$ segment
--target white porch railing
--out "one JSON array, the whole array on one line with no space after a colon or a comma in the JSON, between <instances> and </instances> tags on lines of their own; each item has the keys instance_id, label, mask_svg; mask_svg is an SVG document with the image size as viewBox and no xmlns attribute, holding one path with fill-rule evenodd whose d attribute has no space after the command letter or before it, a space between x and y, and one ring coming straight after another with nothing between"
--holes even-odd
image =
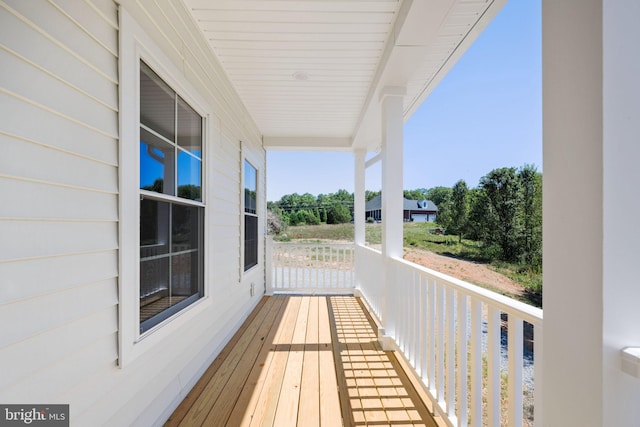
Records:
<instances>
[{"instance_id":1,"label":"white porch railing","mask_svg":"<svg viewBox=\"0 0 640 427\"><path fill-rule=\"evenodd\" d=\"M356 246L355 254L356 276L356 286L362 296L367 302L369 308L382 324L383 319L382 312L383 312L384 296L383 292L384 272L381 253L379 251L363 246Z\"/></svg>"},{"instance_id":2,"label":"white porch railing","mask_svg":"<svg viewBox=\"0 0 640 427\"><path fill-rule=\"evenodd\" d=\"M509 426L529 425L532 418L536 420L536 425L542 425L541 393L534 388L534 378L541 378L541 359L534 360L534 354L541 354L542 330L542 310L476 286L400 259L393 259L385 263L380 252L359 245L356 249L356 267L357 285L371 308L384 326L385 334L413 368L434 401L438 410L450 425L499 426L505 418ZM383 290L384 279L388 282Z\"/></svg>"},{"instance_id":3,"label":"white porch railing","mask_svg":"<svg viewBox=\"0 0 640 427\"><path fill-rule=\"evenodd\" d=\"M452 426L500 426L503 420L510 426L530 425L532 417L537 425L543 425L540 387L534 388L534 378L541 378L541 357L534 359L535 354L541 355L542 329L542 310L401 259L385 260L380 252L363 246L318 243L310 244L275 243L268 239L267 250L267 293L354 293L354 286L383 326L385 334L383 341L401 353L423 383L441 416Z\"/></svg>"},{"instance_id":4,"label":"white porch railing","mask_svg":"<svg viewBox=\"0 0 640 427\"><path fill-rule=\"evenodd\" d=\"M271 238L267 238L267 259L271 266L267 265L267 293L311 293L352 294L354 290L355 279L354 268L354 244L326 243L292 243L274 242Z\"/></svg>"}]
</instances>

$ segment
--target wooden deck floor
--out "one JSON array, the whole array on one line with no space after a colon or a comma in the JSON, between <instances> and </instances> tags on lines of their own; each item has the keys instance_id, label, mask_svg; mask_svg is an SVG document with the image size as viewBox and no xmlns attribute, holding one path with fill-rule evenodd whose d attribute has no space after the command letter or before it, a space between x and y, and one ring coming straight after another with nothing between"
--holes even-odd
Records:
<instances>
[{"instance_id":1,"label":"wooden deck floor","mask_svg":"<svg viewBox=\"0 0 640 427\"><path fill-rule=\"evenodd\" d=\"M376 330L357 298L340 296L266 296L167 422L167 426L363 426L436 426L430 412L392 352L383 352L377 343Z\"/></svg>"}]
</instances>

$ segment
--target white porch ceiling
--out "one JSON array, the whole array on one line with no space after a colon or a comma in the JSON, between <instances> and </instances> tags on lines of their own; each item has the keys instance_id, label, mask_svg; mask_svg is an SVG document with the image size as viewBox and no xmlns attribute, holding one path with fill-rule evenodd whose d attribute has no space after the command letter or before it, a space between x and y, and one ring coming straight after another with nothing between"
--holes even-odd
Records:
<instances>
[{"instance_id":1,"label":"white porch ceiling","mask_svg":"<svg viewBox=\"0 0 640 427\"><path fill-rule=\"evenodd\" d=\"M404 99L405 121L416 110L432 89L507 0L183 0L236 89L263 135L265 148L350 150L356 147L378 148L380 132L379 93L386 86L406 87L407 94Z\"/></svg>"}]
</instances>

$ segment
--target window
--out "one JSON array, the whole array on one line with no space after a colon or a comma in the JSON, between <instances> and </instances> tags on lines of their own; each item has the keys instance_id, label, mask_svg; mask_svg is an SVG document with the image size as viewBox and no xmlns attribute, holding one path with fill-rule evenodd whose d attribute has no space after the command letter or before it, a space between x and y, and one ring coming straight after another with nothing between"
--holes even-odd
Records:
<instances>
[{"instance_id":1,"label":"window","mask_svg":"<svg viewBox=\"0 0 640 427\"><path fill-rule=\"evenodd\" d=\"M244 272L258 264L258 227L257 204L257 171L249 162L245 160L244 165Z\"/></svg>"},{"instance_id":2,"label":"window","mask_svg":"<svg viewBox=\"0 0 640 427\"><path fill-rule=\"evenodd\" d=\"M192 108L153 71L142 61L140 67L140 260L140 286L139 305L140 333L144 332L196 301L203 296L204 258L204 207L202 195L202 180L203 118Z\"/></svg>"}]
</instances>

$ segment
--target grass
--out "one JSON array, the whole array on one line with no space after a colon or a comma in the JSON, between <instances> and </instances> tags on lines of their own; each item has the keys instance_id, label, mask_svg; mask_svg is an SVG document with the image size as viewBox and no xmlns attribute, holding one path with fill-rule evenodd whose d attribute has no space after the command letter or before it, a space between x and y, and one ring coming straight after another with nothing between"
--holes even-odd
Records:
<instances>
[{"instance_id":1,"label":"grass","mask_svg":"<svg viewBox=\"0 0 640 427\"><path fill-rule=\"evenodd\" d=\"M522 266L507 263L499 261L493 261L490 266L490 268L499 273L504 275L524 287L525 293L523 301L538 307L542 307L542 274Z\"/></svg>"},{"instance_id":2,"label":"grass","mask_svg":"<svg viewBox=\"0 0 640 427\"><path fill-rule=\"evenodd\" d=\"M486 255L481 242L465 239L460 242L458 236L433 234L430 230L438 227L432 223L414 223L404 223L404 246L433 252L439 254L471 261L489 264L492 269L508 277L525 288L527 302L541 307L542 300L542 273L532 271L520 265L497 261L493 261ZM323 240L352 242L354 238L354 224L340 224L334 225L323 224L311 226L292 226L278 236L275 236L275 240L282 241L297 240L313 242ZM379 245L382 241L382 225L366 223L365 236L368 245Z\"/></svg>"},{"instance_id":3,"label":"grass","mask_svg":"<svg viewBox=\"0 0 640 427\"><path fill-rule=\"evenodd\" d=\"M353 242L354 238L354 224L338 224L336 225L324 224L312 225L292 226L288 227L286 231L277 236L275 236L273 240L280 241L301 240L308 241L327 240L338 241Z\"/></svg>"},{"instance_id":4,"label":"grass","mask_svg":"<svg viewBox=\"0 0 640 427\"><path fill-rule=\"evenodd\" d=\"M432 234L429 230L437 228L434 223L404 223L404 246L428 250L436 253L474 261L487 262L488 260L483 256L481 243L463 238L461 243L457 236ZM309 241L322 240L345 241L352 242L354 238L354 224L342 224L334 225L323 224L312 226L291 226L285 232L274 238L279 241L300 240ZM381 224L371 224L367 223L365 229L365 237L368 244L373 245L382 244L382 229Z\"/></svg>"}]
</instances>

